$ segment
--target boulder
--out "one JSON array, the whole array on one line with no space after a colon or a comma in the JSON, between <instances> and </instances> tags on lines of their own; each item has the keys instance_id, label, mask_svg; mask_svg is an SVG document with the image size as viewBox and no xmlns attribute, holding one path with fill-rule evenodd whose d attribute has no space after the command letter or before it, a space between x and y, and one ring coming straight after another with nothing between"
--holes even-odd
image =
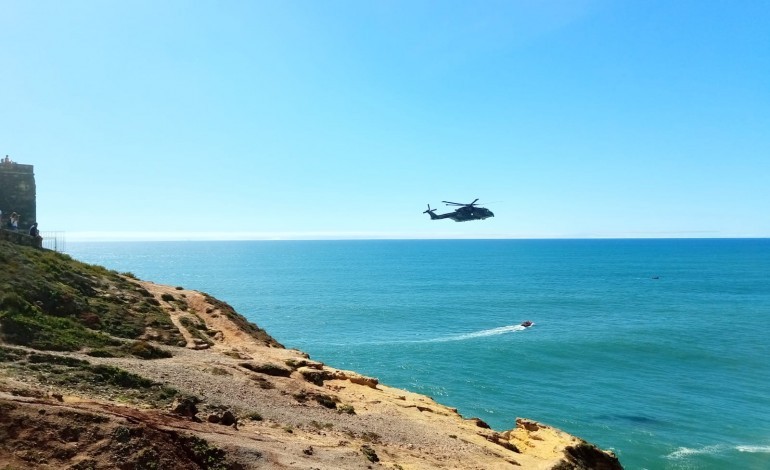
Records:
<instances>
[{"instance_id":1,"label":"boulder","mask_svg":"<svg viewBox=\"0 0 770 470\"><path fill-rule=\"evenodd\" d=\"M237 419L231 411L227 410L222 415L220 423L223 425L227 426L231 426L237 423Z\"/></svg>"},{"instance_id":2,"label":"boulder","mask_svg":"<svg viewBox=\"0 0 770 470\"><path fill-rule=\"evenodd\" d=\"M255 372L263 374L272 376L285 377L289 377L293 371L287 368L271 363L264 363L260 364L252 362L245 362L238 364L242 367Z\"/></svg>"},{"instance_id":3,"label":"boulder","mask_svg":"<svg viewBox=\"0 0 770 470\"><path fill-rule=\"evenodd\" d=\"M196 415L198 412L197 406L198 400L193 397L176 398L171 406L172 412L192 419L196 419Z\"/></svg>"},{"instance_id":4,"label":"boulder","mask_svg":"<svg viewBox=\"0 0 770 470\"><path fill-rule=\"evenodd\" d=\"M319 370L305 366L297 369L297 370L302 376L305 380L319 386L322 386L325 380L330 380L335 378L334 374L330 371L326 370Z\"/></svg>"}]
</instances>

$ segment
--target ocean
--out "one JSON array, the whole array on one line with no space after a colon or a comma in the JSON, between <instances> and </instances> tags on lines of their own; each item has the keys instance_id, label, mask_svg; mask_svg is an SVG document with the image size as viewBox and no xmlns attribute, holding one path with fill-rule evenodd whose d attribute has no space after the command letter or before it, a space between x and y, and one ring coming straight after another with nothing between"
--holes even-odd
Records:
<instances>
[{"instance_id":1,"label":"ocean","mask_svg":"<svg viewBox=\"0 0 770 470\"><path fill-rule=\"evenodd\" d=\"M417 240L68 243L66 252L75 258L160 283L204 291L227 302L286 346L299 349L332 366L377 377L382 383L428 395L468 417L479 417L498 431L513 428L517 417L526 417L554 426L615 452L627 469L769 469L770 460L770 239L627 239L621 240ZM526 329L518 325L527 319L536 324Z\"/></svg>"}]
</instances>

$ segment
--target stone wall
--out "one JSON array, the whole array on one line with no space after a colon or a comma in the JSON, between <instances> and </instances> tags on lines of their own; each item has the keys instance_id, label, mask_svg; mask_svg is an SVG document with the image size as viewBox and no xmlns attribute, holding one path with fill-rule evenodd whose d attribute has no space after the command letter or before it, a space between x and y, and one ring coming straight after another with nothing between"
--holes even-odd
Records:
<instances>
[{"instance_id":1,"label":"stone wall","mask_svg":"<svg viewBox=\"0 0 770 470\"><path fill-rule=\"evenodd\" d=\"M33 166L0 159L0 211L2 211L2 223L4 227L12 212L20 213L19 230L26 233L28 229L36 220L36 189Z\"/></svg>"},{"instance_id":2,"label":"stone wall","mask_svg":"<svg viewBox=\"0 0 770 470\"><path fill-rule=\"evenodd\" d=\"M13 231L4 229L0 229L0 241L8 241L16 244L35 247L36 248L42 248L42 243L43 239L40 237L33 237L29 235L24 231Z\"/></svg>"}]
</instances>

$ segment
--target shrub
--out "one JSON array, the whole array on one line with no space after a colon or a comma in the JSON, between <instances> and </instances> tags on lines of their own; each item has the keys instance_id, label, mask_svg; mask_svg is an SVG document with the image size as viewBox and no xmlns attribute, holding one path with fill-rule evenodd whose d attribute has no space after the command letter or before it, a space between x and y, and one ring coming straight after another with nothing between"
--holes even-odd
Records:
<instances>
[{"instance_id":1,"label":"shrub","mask_svg":"<svg viewBox=\"0 0 770 470\"><path fill-rule=\"evenodd\" d=\"M238 365L252 371L272 376L289 377L292 371L271 363L256 364L256 363L245 362Z\"/></svg>"},{"instance_id":2,"label":"shrub","mask_svg":"<svg viewBox=\"0 0 770 470\"><path fill-rule=\"evenodd\" d=\"M325 407L331 409L337 409L337 404L334 398L328 395L319 394L314 396L315 400L320 404Z\"/></svg>"},{"instance_id":3,"label":"shrub","mask_svg":"<svg viewBox=\"0 0 770 470\"><path fill-rule=\"evenodd\" d=\"M376 453L371 447L367 445L362 445L361 450L365 457L371 462L375 463L379 461L379 459Z\"/></svg>"},{"instance_id":4,"label":"shrub","mask_svg":"<svg viewBox=\"0 0 770 470\"><path fill-rule=\"evenodd\" d=\"M96 314L92 312L82 312L79 316L81 322L88 328L93 329L97 329L97 330L101 328L101 318Z\"/></svg>"},{"instance_id":5,"label":"shrub","mask_svg":"<svg viewBox=\"0 0 770 470\"><path fill-rule=\"evenodd\" d=\"M125 388L140 389L149 388L156 384L153 381L116 367L104 365L95 365L92 370L98 380L108 384L114 385Z\"/></svg>"},{"instance_id":6,"label":"shrub","mask_svg":"<svg viewBox=\"0 0 770 470\"><path fill-rule=\"evenodd\" d=\"M28 309L24 311L8 312L0 312L0 321L3 325L2 334L2 339L9 343L31 347L36 349L60 351L76 351L85 346L90 347L100 347L117 343L106 335L89 330L70 318L63 318L43 315Z\"/></svg>"},{"instance_id":7,"label":"shrub","mask_svg":"<svg viewBox=\"0 0 770 470\"><path fill-rule=\"evenodd\" d=\"M88 352L87 351L87 355L92 357L109 358L119 357L115 352L105 349L95 349Z\"/></svg>"},{"instance_id":8,"label":"shrub","mask_svg":"<svg viewBox=\"0 0 770 470\"><path fill-rule=\"evenodd\" d=\"M149 360L154 359L168 358L172 357L172 353L154 346L145 341L135 341L128 348L128 352L132 355L140 358Z\"/></svg>"},{"instance_id":9,"label":"shrub","mask_svg":"<svg viewBox=\"0 0 770 470\"><path fill-rule=\"evenodd\" d=\"M193 436L182 438L182 447L201 468L223 470L230 467L226 461L226 455L225 451L216 447L210 445L206 440Z\"/></svg>"}]
</instances>

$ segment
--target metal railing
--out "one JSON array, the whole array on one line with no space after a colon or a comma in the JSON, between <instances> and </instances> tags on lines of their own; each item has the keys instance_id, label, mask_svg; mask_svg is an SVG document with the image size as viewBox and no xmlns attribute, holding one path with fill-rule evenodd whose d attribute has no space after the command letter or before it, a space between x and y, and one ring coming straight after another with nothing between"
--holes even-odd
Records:
<instances>
[{"instance_id":1,"label":"metal railing","mask_svg":"<svg viewBox=\"0 0 770 470\"><path fill-rule=\"evenodd\" d=\"M46 249L58 252L66 252L66 241L65 232L61 231L51 231L39 232L39 238L31 237L26 230L11 230L0 227L0 240L4 240L21 245L30 246Z\"/></svg>"},{"instance_id":2,"label":"metal railing","mask_svg":"<svg viewBox=\"0 0 770 470\"><path fill-rule=\"evenodd\" d=\"M42 241L42 246L43 248L58 252L66 252L66 239L64 231L41 231L39 235L43 238Z\"/></svg>"}]
</instances>

